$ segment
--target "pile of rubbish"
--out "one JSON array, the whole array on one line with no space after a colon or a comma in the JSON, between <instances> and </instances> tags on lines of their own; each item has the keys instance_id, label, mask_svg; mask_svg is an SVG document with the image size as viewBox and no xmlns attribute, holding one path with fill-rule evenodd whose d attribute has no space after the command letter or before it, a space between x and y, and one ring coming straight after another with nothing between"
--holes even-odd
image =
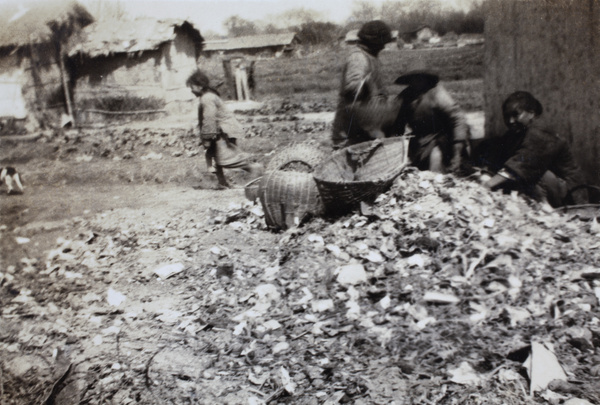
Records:
<instances>
[{"instance_id":1,"label":"pile of rubbish","mask_svg":"<svg viewBox=\"0 0 600 405\"><path fill-rule=\"evenodd\" d=\"M600 357L600 230L598 210L546 213L535 203L515 194L492 193L477 183L443 175L406 169L388 192L379 196L373 205L363 205L359 211L339 218L317 219L285 233L280 243L280 259L277 267L267 269L263 277L277 293L277 312L296 314L293 319L281 325L287 338L275 339L289 344L285 348L299 355L303 349L299 336L306 335L312 356L327 360L326 366L313 360L291 370L318 380L327 375L337 381L346 399L367 396L376 403L391 401L400 392L408 390L415 403L465 403L479 399L487 403L523 403L530 397L542 402L556 403L577 397L575 403L595 403L599 401ZM274 314L267 312L258 314L255 308L236 316L234 329L252 337ZM269 347L256 339L252 349L262 354ZM261 214L252 206L250 216ZM262 305L260 293L254 307Z\"/></svg>"},{"instance_id":2,"label":"pile of rubbish","mask_svg":"<svg viewBox=\"0 0 600 405\"><path fill-rule=\"evenodd\" d=\"M278 234L267 229L261 205L247 201L204 213L182 211L163 221L141 221L132 214L101 214L89 220L77 219L67 225L72 235L59 240L41 261L27 260L0 273L0 283L12 296L3 300L0 348L6 355L3 375L5 392L36 404L52 397L53 382L85 403L100 398L118 403L231 403L376 404L387 403L440 404L477 403L500 404L588 404L600 402L600 228L598 211L543 212L537 204L520 196L492 193L476 182L405 168L385 193L341 217L318 217ZM26 247L32 230L18 229L1 237L16 237Z\"/></svg>"}]
</instances>

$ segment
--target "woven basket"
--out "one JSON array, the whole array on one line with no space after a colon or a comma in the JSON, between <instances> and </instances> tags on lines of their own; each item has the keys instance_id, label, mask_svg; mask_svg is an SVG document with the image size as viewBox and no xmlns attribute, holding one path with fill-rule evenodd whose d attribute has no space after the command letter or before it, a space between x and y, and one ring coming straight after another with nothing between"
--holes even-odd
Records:
<instances>
[{"instance_id":1,"label":"woven basket","mask_svg":"<svg viewBox=\"0 0 600 405\"><path fill-rule=\"evenodd\" d=\"M273 171L265 174L260 182L259 193L259 198L265 214L265 219L267 226L278 229L287 229L298 225L308 216L314 216L321 215L324 211L324 206L320 198L316 184L311 174L296 172Z\"/></svg>"},{"instance_id":2,"label":"woven basket","mask_svg":"<svg viewBox=\"0 0 600 405\"><path fill-rule=\"evenodd\" d=\"M313 172L314 167L323 161L327 156L327 154L316 146L305 143L299 143L288 146L275 154L270 161L266 169L267 172L277 170L303 172Z\"/></svg>"},{"instance_id":3,"label":"woven basket","mask_svg":"<svg viewBox=\"0 0 600 405\"><path fill-rule=\"evenodd\" d=\"M262 177L259 177L249 182L244 186L244 190L245 196L249 201L253 201L253 202L257 199L259 195L260 183Z\"/></svg>"},{"instance_id":4,"label":"woven basket","mask_svg":"<svg viewBox=\"0 0 600 405\"><path fill-rule=\"evenodd\" d=\"M322 199L329 212L339 212L361 201L369 200L390 187L394 180L409 163L408 154L409 137L395 137L366 142L348 147L336 152L316 167L313 174Z\"/></svg>"}]
</instances>

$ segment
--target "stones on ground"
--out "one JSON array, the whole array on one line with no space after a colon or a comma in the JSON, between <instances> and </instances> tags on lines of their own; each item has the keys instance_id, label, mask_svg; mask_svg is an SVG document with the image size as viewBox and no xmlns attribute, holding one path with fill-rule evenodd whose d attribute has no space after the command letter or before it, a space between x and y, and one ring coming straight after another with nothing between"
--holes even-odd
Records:
<instances>
[{"instance_id":1,"label":"stones on ground","mask_svg":"<svg viewBox=\"0 0 600 405\"><path fill-rule=\"evenodd\" d=\"M579 398L572 398L567 400L562 404L565 405L593 405L592 403L587 400Z\"/></svg>"},{"instance_id":2,"label":"stones on ground","mask_svg":"<svg viewBox=\"0 0 600 405\"><path fill-rule=\"evenodd\" d=\"M524 361L523 365L527 371L530 381L530 395L532 395L537 391L545 390L550 382L554 380L558 380L567 381L567 377L554 352L547 347L544 343L536 342L532 342L530 356Z\"/></svg>"},{"instance_id":3,"label":"stones on ground","mask_svg":"<svg viewBox=\"0 0 600 405\"><path fill-rule=\"evenodd\" d=\"M312 302L311 305L313 311L316 312L324 312L330 310L334 308L334 303L332 299L325 299L323 300L317 300Z\"/></svg>"},{"instance_id":4,"label":"stones on ground","mask_svg":"<svg viewBox=\"0 0 600 405\"><path fill-rule=\"evenodd\" d=\"M290 348L290 344L287 342L279 342L273 347L272 351L274 355L280 354L289 350Z\"/></svg>"},{"instance_id":5,"label":"stones on ground","mask_svg":"<svg viewBox=\"0 0 600 405\"><path fill-rule=\"evenodd\" d=\"M425 302L439 304L456 304L460 302L459 298L452 294L444 293L433 291L429 291L424 294L423 299Z\"/></svg>"},{"instance_id":6,"label":"stones on ground","mask_svg":"<svg viewBox=\"0 0 600 405\"><path fill-rule=\"evenodd\" d=\"M170 277L183 271L185 267L183 263L175 263L171 264L163 265L154 270L154 273L162 279L167 279Z\"/></svg>"},{"instance_id":7,"label":"stones on ground","mask_svg":"<svg viewBox=\"0 0 600 405\"><path fill-rule=\"evenodd\" d=\"M109 305L118 307L119 306L127 300L125 299L127 299L125 295L117 291L112 288L108 288L106 295L107 301Z\"/></svg>"},{"instance_id":8,"label":"stones on ground","mask_svg":"<svg viewBox=\"0 0 600 405\"><path fill-rule=\"evenodd\" d=\"M463 385L476 386L481 382L482 378L473 368L468 362L464 361L456 368L448 370L448 372L451 376L450 381L459 384Z\"/></svg>"},{"instance_id":9,"label":"stones on ground","mask_svg":"<svg viewBox=\"0 0 600 405\"><path fill-rule=\"evenodd\" d=\"M359 264L347 264L349 265L342 266L336 269L337 279L338 282L343 285L355 285L363 283L367 281L367 274L365 270L363 265Z\"/></svg>"}]
</instances>

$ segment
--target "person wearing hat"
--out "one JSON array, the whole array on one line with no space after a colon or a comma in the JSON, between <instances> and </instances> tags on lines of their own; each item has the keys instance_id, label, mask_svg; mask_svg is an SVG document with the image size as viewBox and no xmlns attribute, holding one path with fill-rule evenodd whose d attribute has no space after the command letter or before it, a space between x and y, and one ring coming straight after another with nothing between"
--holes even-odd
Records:
<instances>
[{"instance_id":1,"label":"person wearing hat","mask_svg":"<svg viewBox=\"0 0 600 405\"><path fill-rule=\"evenodd\" d=\"M401 107L394 126L394 130L401 134L405 132L406 126L410 127L413 137L410 142L409 153L411 164L422 170L429 170L439 172L459 172L468 151L470 134L464 113L445 88L439 81L439 77L431 72L418 70L410 72L397 78L395 84L408 86L397 96L401 103Z\"/></svg>"},{"instance_id":2,"label":"person wearing hat","mask_svg":"<svg viewBox=\"0 0 600 405\"><path fill-rule=\"evenodd\" d=\"M229 186L222 168L239 168L250 173L257 178L261 173L263 168L258 164L249 162L246 154L241 151L234 142L234 139L244 135L243 128L231 111L227 109L217 90L211 87L208 76L203 71L197 70L189 76L186 83L194 95L199 98L198 117L201 140L205 150L206 165L208 170L215 173L221 188L228 188Z\"/></svg>"},{"instance_id":3,"label":"person wearing hat","mask_svg":"<svg viewBox=\"0 0 600 405\"><path fill-rule=\"evenodd\" d=\"M557 207L569 204L586 204L589 198L584 182L584 175L577 164L567 141L539 123L539 118L543 112L542 104L529 92L517 91L507 97L502 107L504 121L508 130L503 136L487 139L474 152L474 163L491 171L493 176L484 176L482 180L488 189L509 191L516 190L552 207Z\"/></svg>"},{"instance_id":4,"label":"person wearing hat","mask_svg":"<svg viewBox=\"0 0 600 405\"><path fill-rule=\"evenodd\" d=\"M364 24L358 32L358 43L346 60L343 70L337 108L333 124L332 135L333 148L341 148L349 145L384 137L391 128L399 109L399 103L394 99L389 100L383 80L381 63L378 58L378 54L392 39L390 28L382 21L374 20Z\"/></svg>"}]
</instances>

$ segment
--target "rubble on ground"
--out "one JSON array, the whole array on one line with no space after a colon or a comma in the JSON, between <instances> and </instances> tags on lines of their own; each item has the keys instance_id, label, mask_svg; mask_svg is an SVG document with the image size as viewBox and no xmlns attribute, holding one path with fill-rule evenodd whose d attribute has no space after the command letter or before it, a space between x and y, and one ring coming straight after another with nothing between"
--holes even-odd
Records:
<instances>
[{"instance_id":1,"label":"rubble on ground","mask_svg":"<svg viewBox=\"0 0 600 405\"><path fill-rule=\"evenodd\" d=\"M359 404L560 403L566 401L599 403L600 321L600 236L597 230L597 215L578 211L545 213L538 205L519 196L492 193L475 182L407 169L373 205L337 218L316 218L281 235L267 230L260 205L247 202L208 211L204 216L185 211L161 223L102 217L70 223L71 237L60 239L43 261L27 261L0 274L0 282L13 296L3 302L0 347L19 375L3 366L5 390L35 376L46 390L20 394L22 398L44 399L69 362L75 366L64 392L79 394L82 403L220 403ZM555 358L554 373L562 378L549 381L538 374L532 388L524 365L539 371L538 358ZM1 237L26 237L4 230ZM25 362L41 372L27 374Z\"/></svg>"}]
</instances>

